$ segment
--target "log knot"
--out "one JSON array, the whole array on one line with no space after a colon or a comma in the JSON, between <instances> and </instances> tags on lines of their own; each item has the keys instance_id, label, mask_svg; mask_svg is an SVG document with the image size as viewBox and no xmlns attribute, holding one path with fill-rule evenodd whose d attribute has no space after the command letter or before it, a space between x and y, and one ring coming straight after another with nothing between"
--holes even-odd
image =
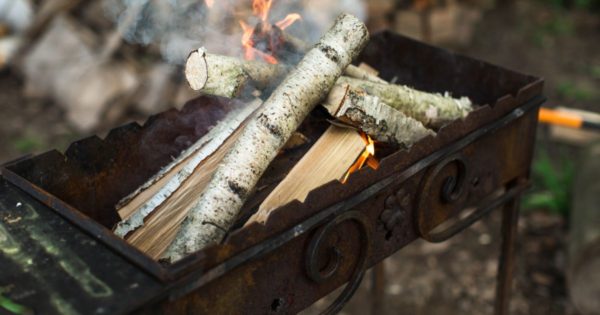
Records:
<instances>
[{"instance_id":1,"label":"log knot","mask_svg":"<svg viewBox=\"0 0 600 315\"><path fill-rule=\"evenodd\" d=\"M318 43L317 46L318 49L325 54L325 56L339 66L342 59L339 53L332 47L328 45L322 43Z\"/></svg>"},{"instance_id":2,"label":"log knot","mask_svg":"<svg viewBox=\"0 0 600 315\"><path fill-rule=\"evenodd\" d=\"M248 193L248 190L240 185L236 182L232 180L229 180L228 182L228 186L230 190L238 196L241 200L245 200L246 197Z\"/></svg>"}]
</instances>

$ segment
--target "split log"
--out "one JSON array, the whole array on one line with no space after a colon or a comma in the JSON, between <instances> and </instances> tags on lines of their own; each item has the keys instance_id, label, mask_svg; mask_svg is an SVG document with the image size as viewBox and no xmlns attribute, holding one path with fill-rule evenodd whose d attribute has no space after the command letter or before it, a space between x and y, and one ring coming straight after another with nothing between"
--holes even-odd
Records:
<instances>
[{"instance_id":1,"label":"split log","mask_svg":"<svg viewBox=\"0 0 600 315\"><path fill-rule=\"evenodd\" d=\"M472 104L468 97L454 98L447 93L443 95L438 93L429 93L410 88L406 86L393 84L381 84L369 81L346 77L341 77L337 83L345 83L357 88L363 89L369 94L377 96L385 103L420 121L428 127L439 128L445 124L454 120L464 118L472 109Z\"/></svg>"},{"instance_id":2,"label":"split log","mask_svg":"<svg viewBox=\"0 0 600 315\"><path fill-rule=\"evenodd\" d=\"M356 130L334 126L330 126L319 139L261 204L258 211L250 218L246 225L255 222L265 222L270 212L275 209L297 199L301 202L305 200L309 192L316 188L333 180L341 180L352 165L365 149L366 143Z\"/></svg>"},{"instance_id":3,"label":"split log","mask_svg":"<svg viewBox=\"0 0 600 315\"><path fill-rule=\"evenodd\" d=\"M242 205L254 188L258 180L290 136L318 102L324 98L344 69L360 52L367 42L369 36L365 25L355 17L347 14L342 14L338 18L332 28L321 38L320 42L303 57L296 69L291 72L265 102L257 117L249 123L232 149L225 157L207 187L191 210L182 224L175 240L163 256L171 261L178 260L189 254L207 246L221 241L235 220Z\"/></svg>"},{"instance_id":4,"label":"split log","mask_svg":"<svg viewBox=\"0 0 600 315\"><path fill-rule=\"evenodd\" d=\"M123 237L146 223L143 221L158 208L172 202L173 196L176 192L180 194L183 185L187 182L198 181L193 178L203 178L211 171L204 168L199 172L195 172L201 164L211 163L205 160L214 159L219 151L221 156L227 151L224 145L227 141L232 142L233 134L242 129L243 124L260 105L260 100L255 100L242 108L228 114L224 120L186 150L182 154L127 197L120 201L117 208L122 221L118 223L114 230L115 235Z\"/></svg>"},{"instance_id":5,"label":"split log","mask_svg":"<svg viewBox=\"0 0 600 315\"><path fill-rule=\"evenodd\" d=\"M596 142L589 147L579 165L573 188L573 201L570 214L570 231L568 247L568 255L567 282L571 301L581 313L587 315L600 314L600 256L600 211L599 207L600 197L600 183L597 179L600 175L600 142Z\"/></svg>"},{"instance_id":6,"label":"split log","mask_svg":"<svg viewBox=\"0 0 600 315\"><path fill-rule=\"evenodd\" d=\"M148 215L144 219L143 225L133 231L126 237L126 241L142 251L154 259L159 259L162 253L164 252L174 239L179 227L194 204L194 201L197 197L206 187L212 176L225 155L231 148L241 133L242 129L238 129L212 154L202 161L191 171L193 174L184 180L179 182L175 191L174 191Z\"/></svg>"},{"instance_id":7,"label":"split log","mask_svg":"<svg viewBox=\"0 0 600 315\"><path fill-rule=\"evenodd\" d=\"M409 147L419 140L429 135L436 135L433 131L424 127L422 123L412 118L382 102L377 96L372 96L360 89L352 87L347 84L337 84L330 92L327 99L323 105L329 112L334 117L365 132L376 140L382 142L397 144L405 147Z\"/></svg>"}]
</instances>

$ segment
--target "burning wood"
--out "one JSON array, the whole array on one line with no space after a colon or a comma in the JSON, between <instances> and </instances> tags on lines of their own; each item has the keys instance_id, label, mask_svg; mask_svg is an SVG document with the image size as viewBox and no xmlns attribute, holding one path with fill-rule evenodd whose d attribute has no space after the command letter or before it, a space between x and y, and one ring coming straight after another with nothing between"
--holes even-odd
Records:
<instances>
[{"instance_id":1,"label":"burning wood","mask_svg":"<svg viewBox=\"0 0 600 315\"><path fill-rule=\"evenodd\" d=\"M249 60L243 60L238 58L212 54L206 52L205 48L200 48L190 54L186 63L185 72L186 78L192 89L201 91L208 94L232 98L240 95L245 86L252 85L259 89L267 87L278 81L290 70L287 66L281 65L269 65L259 61Z\"/></svg>"},{"instance_id":2,"label":"burning wood","mask_svg":"<svg viewBox=\"0 0 600 315\"><path fill-rule=\"evenodd\" d=\"M393 84L381 84L369 81L356 79L347 77L343 77L337 82L346 83L355 88L359 88L364 90L368 93L379 97L382 101L412 117L420 121L427 126L438 128L456 119L464 118L472 109L472 102L466 97L458 98L453 98L449 94L429 93L410 88L406 86Z\"/></svg>"},{"instance_id":3,"label":"burning wood","mask_svg":"<svg viewBox=\"0 0 600 315\"><path fill-rule=\"evenodd\" d=\"M228 57L206 53L202 48L190 55L186 64L186 77L192 88L208 94L229 97L238 96L245 86L252 85L259 89L267 87L277 82L291 67L279 64L271 64L255 61L247 61L232 57ZM341 76L336 83L348 84L354 88L364 90L369 94L377 96L385 103L409 116L418 120L429 127L438 128L451 121L465 117L471 109L471 101L466 97L454 98L449 95L445 95L420 91L403 85L390 84L386 82L381 83L379 78L357 67L346 67L346 75L349 71L355 77ZM360 77L365 79L355 78Z\"/></svg>"},{"instance_id":4,"label":"burning wood","mask_svg":"<svg viewBox=\"0 0 600 315\"><path fill-rule=\"evenodd\" d=\"M342 15L314 48L309 50L296 68L276 62L264 62L211 54L202 48L191 53L186 64L185 73L190 86L205 93L229 97L239 96L251 86L261 89L267 89L283 81L250 119L249 117L259 105L257 101L241 112L232 114L157 175L120 203L119 213L123 219L114 232L154 258L162 257L173 262L210 244L221 241L237 217L239 210L254 190L258 180L309 112L320 102L336 120L357 129L330 127L263 202L251 220L263 222L272 210L296 199L303 201L311 190L332 180L346 181L349 174L361 168L365 163L376 169L373 140L408 147L425 137L436 133L426 127L438 127L451 120L463 117L470 109L470 101L419 91L407 87L387 83L367 69L348 65L360 52L369 37L365 25L352 16ZM251 48L254 57L265 59L272 54ZM304 42L288 38L300 47ZM266 22L266 14L260 17ZM280 30L280 36L288 36Z\"/></svg>"},{"instance_id":5,"label":"burning wood","mask_svg":"<svg viewBox=\"0 0 600 315\"><path fill-rule=\"evenodd\" d=\"M417 141L428 135L436 135L433 131L424 127L422 123L412 118L382 102L378 97L369 95L362 90L352 87L347 84L337 84L330 92L327 100L325 101L324 106L333 117L337 118L343 122L356 127L373 137L376 141L398 144L405 147L409 147Z\"/></svg>"},{"instance_id":6,"label":"burning wood","mask_svg":"<svg viewBox=\"0 0 600 315\"><path fill-rule=\"evenodd\" d=\"M208 185L184 221L176 238L167 251L165 257L172 261L177 260L190 253L221 240L235 219L239 210L262 174L283 145L306 116L326 95L344 69L358 54L366 44L368 39L368 32L365 25L356 18L350 15L343 14L336 21L332 28L323 36L318 44L306 54L300 63L284 80L265 102L262 109L255 119L251 120L233 147L225 157Z\"/></svg>"},{"instance_id":7,"label":"burning wood","mask_svg":"<svg viewBox=\"0 0 600 315\"><path fill-rule=\"evenodd\" d=\"M247 224L254 222L264 222L271 211L296 199L302 202L313 189L333 180L343 180L348 170L364 151L367 145L359 133L352 129L330 126L327 130L262 203L257 212L250 219Z\"/></svg>"}]
</instances>

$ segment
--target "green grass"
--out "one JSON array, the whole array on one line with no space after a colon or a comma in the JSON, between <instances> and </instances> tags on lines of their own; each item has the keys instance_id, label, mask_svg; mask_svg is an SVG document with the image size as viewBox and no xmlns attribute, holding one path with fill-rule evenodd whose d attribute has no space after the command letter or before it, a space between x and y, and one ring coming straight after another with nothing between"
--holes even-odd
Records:
<instances>
[{"instance_id":1,"label":"green grass","mask_svg":"<svg viewBox=\"0 0 600 315\"><path fill-rule=\"evenodd\" d=\"M534 160L533 167L533 192L526 195L523 200L522 204L523 210L530 210L543 209L555 214L567 216L570 207L571 197L571 188L573 183L574 173L574 165L573 161L565 157L560 159L561 165L560 169L555 166L547 154L541 154Z\"/></svg>"}]
</instances>

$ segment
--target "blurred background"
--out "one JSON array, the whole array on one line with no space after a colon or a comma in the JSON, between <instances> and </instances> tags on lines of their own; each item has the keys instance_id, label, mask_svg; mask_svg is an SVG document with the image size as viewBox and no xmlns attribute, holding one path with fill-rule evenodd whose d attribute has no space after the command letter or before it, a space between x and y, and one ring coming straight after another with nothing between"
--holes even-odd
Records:
<instances>
[{"instance_id":1,"label":"blurred background","mask_svg":"<svg viewBox=\"0 0 600 315\"><path fill-rule=\"evenodd\" d=\"M91 1L69 0L0 0L0 164L27 154L53 149L65 150L70 142L93 134L104 135L113 127L132 121L144 122L149 115L174 107L180 107L195 95L182 78L182 62L189 51L203 45L220 52L241 56L239 20L251 16L251 0L222 1L184 0L105 0ZM283 18L288 12L300 12L303 18L292 25L288 32L313 42L340 11L349 11L364 19L372 32L387 29L512 69L545 78L546 106L582 110L589 121L600 122L594 111L600 112L600 0L385 0L304 1L273 0L273 19ZM600 165L585 161L600 160L600 133L575 131L542 124L539 129L532 175L534 187L522 200L514 292L511 304L512 314L580 314L569 297L567 275L570 237L579 229L571 220L577 195L591 184L577 174L592 174ZM387 314L492 314L500 228L500 213L496 212L449 241L439 244L415 242L385 262L386 278L381 312ZM365 314L371 309L370 284L368 276L355 297L344 310L343 314ZM310 314L329 302L325 299L306 312ZM576 207L594 207L580 204Z\"/></svg>"}]
</instances>

